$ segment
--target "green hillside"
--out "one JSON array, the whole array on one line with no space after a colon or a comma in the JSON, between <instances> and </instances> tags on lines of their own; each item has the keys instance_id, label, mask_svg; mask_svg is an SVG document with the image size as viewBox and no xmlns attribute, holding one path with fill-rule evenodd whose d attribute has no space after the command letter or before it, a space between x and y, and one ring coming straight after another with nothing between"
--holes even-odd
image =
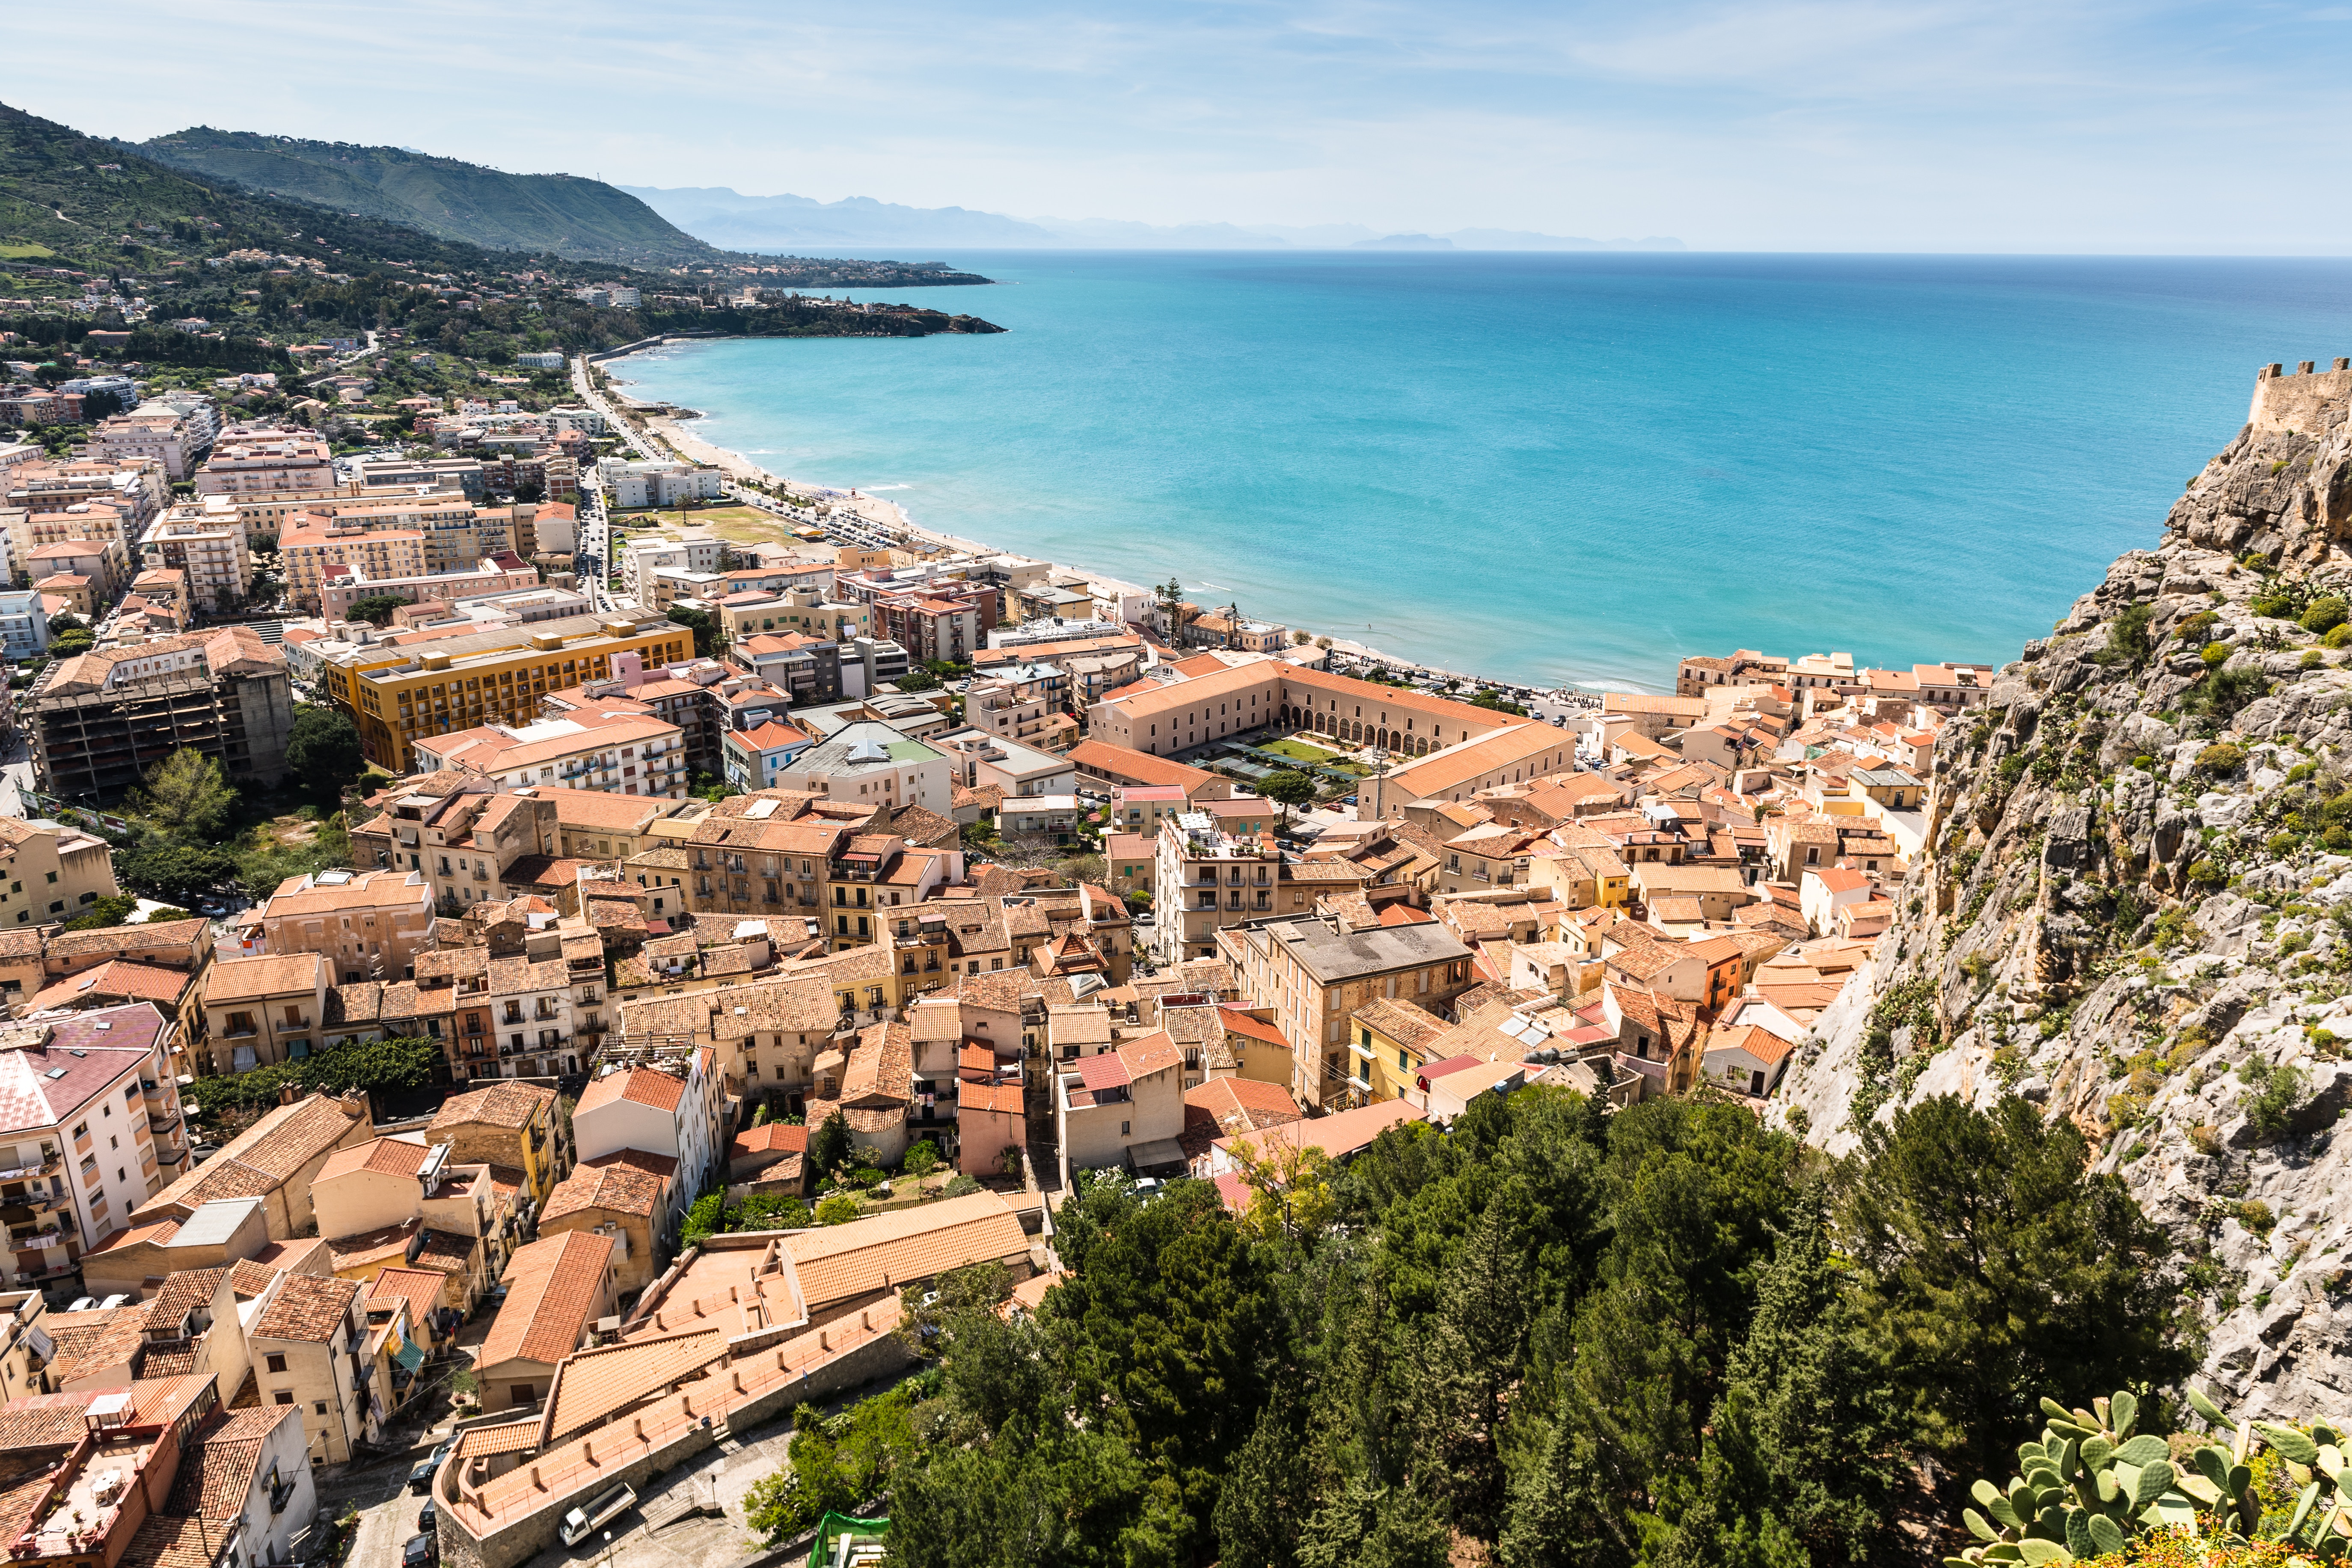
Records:
<instances>
[{"instance_id":1,"label":"green hillside","mask_svg":"<svg viewBox=\"0 0 2352 1568\"><path fill-rule=\"evenodd\" d=\"M32 263L53 260L98 271L148 271L187 258L247 246L341 256L466 267L485 258L478 249L377 218L351 216L192 178L66 126L0 104L0 258Z\"/></svg>"},{"instance_id":2,"label":"green hillside","mask_svg":"<svg viewBox=\"0 0 2352 1568\"><path fill-rule=\"evenodd\" d=\"M488 247L646 266L708 260L719 253L670 225L637 198L599 181L565 174L513 174L464 162L390 148L310 141L197 127L131 146L130 151L191 174L344 212L413 225L432 235Z\"/></svg>"}]
</instances>

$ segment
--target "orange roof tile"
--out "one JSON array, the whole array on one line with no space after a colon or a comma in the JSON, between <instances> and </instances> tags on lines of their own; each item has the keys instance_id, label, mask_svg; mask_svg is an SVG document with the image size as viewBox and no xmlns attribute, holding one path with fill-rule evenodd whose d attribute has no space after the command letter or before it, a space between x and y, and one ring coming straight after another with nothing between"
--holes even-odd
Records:
<instances>
[{"instance_id":1,"label":"orange roof tile","mask_svg":"<svg viewBox=\"0 0 2352 1568\"><path fill-rule=\"evenodd\" d=\"M350 1315L350 1306L363 1288L358 1281L306 1275L288 1275L250 1331L252 1337L321 1342L332 1342Z\"/></svg>"},{"instance_id":2,"label":"orange roof tile","mask_svg":"<svg viewBox=\"0 0 2352 1568\"><path fill-rule=\"evenodd\" d=\"M684 1096L685 1082L676 1075L648 1068L634 1068L608 1073L595 1079L581 1096L574 1108L575 1116L624 1100L674 1113Z\"/></svg>"},{"instance_id":3,"label":"orange roof tile","mask_svg":"<svg viewBox=\"0 0 2352 1568\"><path fill-rule=\"evenodd\" d=\"M614 1246L610 1237L590 1231L561 1233L518 1248L510 1257L504 1278L509 1291L475 1359L483 1368L518 1358L553 1365L576 1348L596 1307L605 1299L606 1278Z\"/></svg>"},{"instance_id":4,"label":"orange roof tile","mask_svg":"<svg viewBox=\"0 0 2352 1568\"><path fill-rule=\"evenodd\" d=\"M1026 1254L1029 1245L1018 1217L1001 1196L985 1192L814 1230L788 1234L780 1242L793 1256L803 1296L814 1312L826 1304L884 1290L984 1259L1003 1259Z\"/></svg>"}]
</instances>

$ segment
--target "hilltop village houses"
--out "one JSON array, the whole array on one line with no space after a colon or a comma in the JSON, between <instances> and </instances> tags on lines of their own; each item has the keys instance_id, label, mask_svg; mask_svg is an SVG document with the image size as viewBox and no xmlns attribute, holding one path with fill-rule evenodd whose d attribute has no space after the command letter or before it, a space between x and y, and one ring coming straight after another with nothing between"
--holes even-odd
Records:
<instances>
[{"instance_id":1,"label":"hilltop village houses","mask_svg":"<svg viewBox=\"0 0 2352 1568\"><path fill-rule=\"evenodd\" d=\"M1868 965L1930 829L1936 737L1988 699L1983 667L1860 668L1846 655L1687 657L1666 691L1561 701L1407 669L1288 627L1031 560L877 531L835 496L747 497L715 470L622 450L626 415L602 395L551 410L420 398L408 453L343 458L310 427L242 423L207 399L173 394L102 422L75 459L0 446L0 535L40 576L0 608L11 658L43 662L10 700L49 813L0 830L0 1070L15 1075L12 1251L0 1254L0 1423L31 1458L138 1477L152 1503L122 1549L214 1565L229 1521L272 1547L316 1506L311 1477L368 1452L447 1357L465 1355L483 1408L431 1477L444 1551L517 1562L549 1544L556 1506L609 1486L625 1447L759 1418L898 1371L899 1292L967 1263L997 1261L1034 1296L1052 1277L1050 1208L1086 1171L1202 1179L1244 1205L1255 1156L1309 1144L1342 1160L1404 1121L1451 1122L1484 1096L1566 1089L1612 1105L1705 1091L1762 1108L1817 1020ZM278 879L247 907L83 931L68 922L125 890L93 821L173 751L203 752L240 789L285 778L297 697L347 720L371 773L344 813L348 860ZM383 1039L425 1042L429 1090L302 1092L228 1116L202 1086ZM772 1212L847 1193L857 1218L687 1237L687 1215L709 1193Z\"/></svg>"}]
</instances>

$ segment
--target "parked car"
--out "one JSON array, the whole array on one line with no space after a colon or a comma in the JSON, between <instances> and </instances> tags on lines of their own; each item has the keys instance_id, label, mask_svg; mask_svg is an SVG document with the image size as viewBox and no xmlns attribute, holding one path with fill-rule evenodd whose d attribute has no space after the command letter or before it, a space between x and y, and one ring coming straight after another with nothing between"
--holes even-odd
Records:
<instances>
[{"instance_id":1,"label":"parked car","mask_svg":"<svg viewBox=\"0 0 2352 1568\"><path fill-rule=\"evenodd\" d=\"M408 1539L402 1548L402 1568L427 1568L437 1563L437 1536L430 1533L420 1533Z\"/></svg>"},{"instance_id":2,"label":"parked car","mask_svg":"<svg viewBox=\"0 0 2352 1568\"><path fill-rule=\"evenodd\" d=\"M437 1531L437 1505L429 1496L419 1512L417 1522L420 1531L434 1535Z\"/></svg>"},{"instance_id":3,"label":"parked car","mask_svg":"<svg viewBox=\"0 0 2352 1568\"><path fill-rule=\"evenodd\" d=\"M408 1486L413 1495L428 1491L433 1475L454 1446L454 1438L441 1444L425 1459L413 1468L408 1476Z\"/></svg>"}]
</instances>

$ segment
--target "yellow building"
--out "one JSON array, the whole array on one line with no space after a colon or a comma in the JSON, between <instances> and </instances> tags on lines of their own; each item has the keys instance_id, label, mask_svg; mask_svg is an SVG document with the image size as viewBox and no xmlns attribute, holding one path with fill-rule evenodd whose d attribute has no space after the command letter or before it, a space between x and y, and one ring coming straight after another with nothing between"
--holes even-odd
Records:
<instances>
[{"instance_id":1,"label":"yellow building","mask_svg":"<svg viewBox=\"0 0 2352 1568\"><path fill-rule=\"evenodd\" d=\"M281 562L288 599L305 613L315 613L321 603L321 584L331 567L348 564L371 580L421 576L427 572L425 535L416 530L369 530L356 526L335 525L328 527L305 526L288 531L280 541Z\"/></svg>"},{"instance_id":2,"label":"yellow building","mask_svg":"<svg viewBox=\"0 0 2352 1568\"><path fill-rule=\"evenodd\" d=\"M412 771L415 738L446 735L488 723L527 724L538 719L540 700L549 693L610 678L614 656L637 652L647 666L688 660L694 656L690 631L665 620L647 623L583 616L439 639L409 647L369 643L326 658L322 683L331 700L352 718L367 758L397 775Z\"/></svg>"},{"instance_id":3,"label":"yellow building","mask_svg":"<svg viewBox=\"0 0 2352 1568\"><path fill-rule=\"evenodd\" d=\"M570 1172L568 1129L557 1117L557 1096L551 1089L514 1080L499 1080L484 1088L449 1097L428 1125L424 1137L428 1144L451 1144L453 1162L488 1165L495 1177L505 1172L520 1173L519 1187L542 1210L558 1182Z\"/></svg>"},{"instance_id":4,"label":"yellow building","mask_svg":"<svg viewBox=\"0 0 2352 1568\"><path fill-rule=\"evenodd\" d=\"M99 900L120 895L107 843L82 830L50 821L0 817L0 925L40 925L57 922L84 912Z\"/></svg>"},{"instance_id":5,"label":"yellow building","mask_svg":"<svg viewBox=\"0 0 2352 1568\"><path fill-rule=\"evenodd\" d=\"M1410 1001L1382 998L1358 1009L1349 1019L1353 1074L1370 1085L1363 1099L1371 1102L1412 1097L1418 1104L1417 1073L1428 1061L1428 1047L1448 1031L1446 1024L1426 1009Z\"/></svg>"}]
</instances>

